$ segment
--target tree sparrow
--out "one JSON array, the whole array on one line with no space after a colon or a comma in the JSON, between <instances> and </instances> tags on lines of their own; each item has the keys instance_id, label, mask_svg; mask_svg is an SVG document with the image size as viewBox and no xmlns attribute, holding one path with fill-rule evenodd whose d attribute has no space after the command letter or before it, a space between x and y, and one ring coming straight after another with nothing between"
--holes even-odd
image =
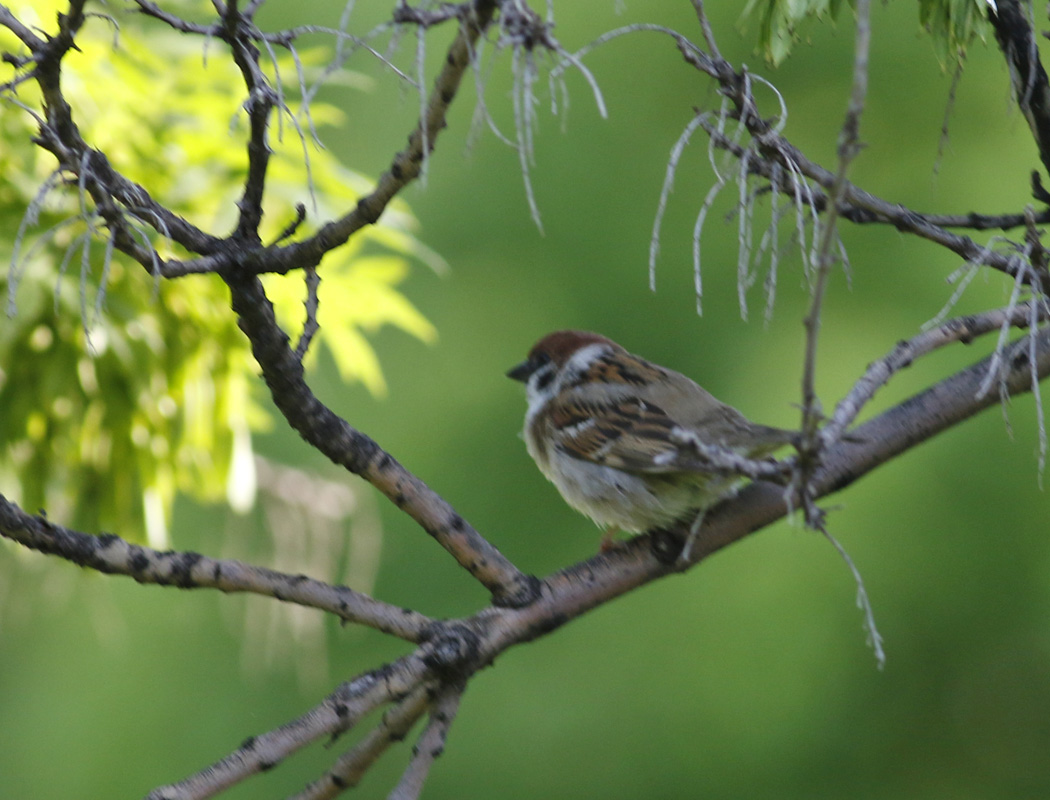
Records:
<instances>
[{"instance_id":1,"label":"tree sparrow","mask_svg":"<svg viewBox=\"0 0 1050 800\"><path fill-rule=\"evenodd\" d=\"M543 474L556 486L567 503L605 529L601 550L611 548L615 529L637 532L668 526L694 512L698 514L682 557L687 553L705 510L734 493L741 476L709 453L758 458L798 438L793 432L751 423L740 412L718 400L686 376L634 356L608 338L591 332L564 330L546 335L533 346L526 360L507 372L508 377L526 383L528 404L523 435L529 452Z\"/></svg>"}]
</instances>

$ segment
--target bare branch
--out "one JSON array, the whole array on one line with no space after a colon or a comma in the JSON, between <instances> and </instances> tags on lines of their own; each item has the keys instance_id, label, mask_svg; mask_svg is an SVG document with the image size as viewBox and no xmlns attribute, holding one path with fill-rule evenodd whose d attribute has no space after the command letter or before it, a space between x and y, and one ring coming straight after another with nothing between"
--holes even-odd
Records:
<instances>
[{"instance_id":1,"label":"bare branch","mask_svg":"<svg viewBox=\"0 0 1050 800\"><path fill-rule=\"evenodd\" d=\"M435 687L424 684L415 689L395 706L385 712L378 725L358 744L338 759L326 774L303 789L288 800L329 800L345 790L357 786L368 770L389 747L403 739L426 710Z\"/></svg>"},{"instance_id":2,"label":"bare branch","mask_svg":"<svg viewBox=\"0 0 1050 800\"><path fill-rule=\"evenodd\" d=\"M477 3L476 16L463 20L460 32L449 51L426 106L426 114L409 138L408 147L397 154L388 170L380 177L373 192L359 200L354 210L337 220L324 224L312 237L284 246L255 249L247 254L237 254L237 270L243 274L283 273L309 265L316 265L327 252L342 245L358 230L377 221L391 200L409 183L418 178L423 158L423 141L432 150L445 123L448 107L455 98L464 72L469 65L474 46L480 34L490 23L495 8L492 0ZM166 275L171 277L199 272L220 272L230 268L235 254L225 253L215 257L166 266Z\"/></svg>"},{"instance_id":3,"label":"bare branch","mask_svg":"<svg viewBox=\"0 0 1050 800\"><path fill-rule=\"evenodd\" d=\"M144 15L155 18L167 24L175 30L184 33L195 33L210 37L219 35L221 26L218 22L205 26L190 22L162 9L150 0L134 0L137 10Z\"/></svg>"},{"instance_id":4,"label":"bare branch","mask_svg":"<svg viewBox=\"0 0 1050 800\"><path fill-rule=\"evenodd\" d=\"M306 317L301 335L295 351L296 357L301 361L304 357L314 336L320 329L317 319L317 315L319 303L318 289L320 284L320 277L316 268L311 266L304 269L307 297L304 302Z\"/></svg>"},{"instance_id":5,"label":"bare branch","mask_svg":"<svg viewBox=\"0 0 1050 800\"><path fill-rule=\"evenodd\" d=\"M839 441L825 450L821 464L814 472L811 483L816 498L834 493L853 483L878 466L995 404L998 398L990 395L977 396L991 361L990 356L908 399L854 430L848 440ZM690 562L696 563L708 555L787 514L791 497L785 497L782 487L757 481L742 490L735 499L710 510ZM1008 346L1004 356L1005 386L1012 397L1030 391L1033 374L1043 381L1050 373L1050 328L1043 328L1031 339L1026 336Z\"/></svg>"},{"instance_id":6,"label":"bare branch","mask_svg":"<svg viewBox=\"0 0 1050 800\"><path fill-rule=\"evenodd\" d=\"M829 190L831 201L821 224L816 261L816 279L812 292L810 309L803 321L806 333L806 343L801 384L802 404L800 467L797 477L807 523L817 528L822 517L811 504L808 484L813 469L820 459L820 445L819 426L822 420L822 411L815 387L816 362L823 300L833 260L832 247L837 240L836 219L840 202L845 195L847 171L860 150L859 127L867 92L870 42L870 3L866 0L856 0L857 29L855 40L853 83L849 105L841 130L838 147L839 165L834 181Z\"/></svg>"},{"instance_id":7,"label":"bare branch","mask_svg":"<svg viewBox=\"0 0 1050 800\"><path fill-rule=\"evenodd\" d=\"M717 44L704 8L703 0L691 0L700 23L705 42L712 57L716 60L721 60L722 56Z\"/></svg>"},{"instance_id":8,"label":"bare branch","mask_svg":"<svg viewBox=\"0 0 1050 800\"><path fill-rule=\"evenodd\" d=\"M1040 59L1030 17L1031 5L1026 6L1018 0L997 0L996 4L990 4L987 10L987 16L993 27L997 41L1008 65L1014 96L1028 123L1045 169L1050 170L1050 81Z\"/></svg>"},{"instance_id":9,"label":"bare branch","mask_svg":"<svg viewBox=\"0 0 1050 800\"><path fill-rule=\"evenodd\" d=\"M1038 323L1050 320L1050 313L1044 304L1030 302L1017 305L1010 309L999 309L976 315L953 319L897 345L892 352L872 363L846 396L838 404L828 423L821 431L824 448L838 441L879 389L888 383L894 374L911 365L919 358L949 344L957 342L968 344L978 337L1010 326L1025 327L1032 324L1032 313Z\"/></svg>"},{"instance_id":10,"label":"bare branch","mask_svg":"<svg viewBox=\"0 0 1050 800\"><path fill-rule=\"evenodd\" d=\"M262 595L329 612L347 621L365 625L413 642L418 642L433 620L417 612L382 603L344 586L333 586L302 575L290 575L228 559L215 559L192 552L159 552L150 548L132 544L112 534L93 536L58 526L41 516L29 515L0 494L0 534L38 552L56 556L103 573L125 575L140 583L189 589L208 588L230 593L249 593Z\"/></svg>"},{"instance_id":11,"label":"bare branch","mask_svg":"<svg viewBox=\"0 0 1050 800\"><path fill-rule=\"evenodd\" d=\"M242 280L229 281L233 307L242 329L251 341L253 353L262 370L275 404L291 425L308 442L334 462L365 478L414 519L494 595L495 602L512 605L531 602L537 590L536 580L523 574L475 530L438 495L381 448L374 440L352 427L321 402L306 383L302 365L289 345L288 337L277 325L272 306L257 278L249 277Z\"/></svg>"},{"instance_id":12,"label":"bare branch","mask_svg":"<svg viewBox=\"0 0 1050 800\"><path fill-rule=\"evenodd\" d=\"M423 655L417 653L367 673L341 685L315 708L272 731L248 739L235 751L220 761L177 783L154 789L145 800L201 800L212 796L249 776L273 767L304 746L323 737L337 735L350 729L365 715L381 705L403 697L417 688L427 671Z\"/></svg>"},{"instance_id":13,"label":"bare branch","mask_svg":"<svg viewBox=\"0 0 1050 800\"><path fill-rule=\"evenodd\" d=\"M413 758L398 784L388 796L388 800L416 800L420 795L432 764L443 753L448 731L455 717L464 687L460 685L450 685L442 688L434 699L429 721L413 751Z\"/></svg>"},{"instance_id":14,"label":"bare branch","mask_svg":"<svg viewBox=\"0 0 1050 800\"><path fill-rule=\"evenodd\" d=\"M0 25L9 29L28 48L35 53L43 50L47 43L39 37L16 17L12 13L8 7L4 5L0 5Z\"/></svg>"}]
</instances>

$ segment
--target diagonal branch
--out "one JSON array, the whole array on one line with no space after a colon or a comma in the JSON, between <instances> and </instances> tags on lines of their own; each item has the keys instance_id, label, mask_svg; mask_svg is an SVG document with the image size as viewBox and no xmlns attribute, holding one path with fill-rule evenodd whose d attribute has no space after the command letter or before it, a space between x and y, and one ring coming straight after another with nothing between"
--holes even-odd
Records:
<instances>
[{"instance_id":1,"label":"diagonal branch","mask_svg":"<svg viewBox=\"0 0 1050 800\"><path fill-rule=\"evenodd\" d=\"M181 589L210 588L229 593L253 593L326 611L347 621L362 624L413 642L419 642L435 621L422 614L382 602L344 586L336 586L301 575L292 575L230 559L215 559L193 552L161 552L131 543L113 534L94 536L59 526L40 516L30 515L0 494L0 535L42 553L56 556L103 573L126 575L140 583L176 587Z\"/></svg>"},{"instance_id":2,"label":"diagonal branch","mask_svg":"<svg viewBox=\"0 0 1050 800\"><path fill-rule=\"evenodd\" d=\"M391 745L401 741L426 710L429 700L430 687L422 684L396 705L386 711L377 726L362 740L338 759L325 775L310 784L288 800L329 800L346 789L356 787L372 765Z\"/></svg>"},{"instance_id":3,"label":"diagonal branch","mask_svg":"<svg viewBox=\"0 0 1050 800\"><path fill-rule=\"evenodd\" d=\"M456 715L464 686L455 684L442 687L433 701L429 720L417 743L413 748L413 756L400 781L389 795L387 800L416 800L420 795L432 764L443 753L448 731Z\"/></svg>"},{"instance_id":4,"label":"diagonal branch","mask_svg":"<svg viewBox=\"0 0 1050 800\"><path fill-rule=\"evenodd\" d=\"M88 147L72 117L72 111L63 94L61 82L61 63L66 54L75 47L74 39L84 22L84 0L72 0L67 14L58 15L59 30L45 41L35 37L24 39L36 65L33 72L44 100L46 118L37 135L36 142L55 156L61 169L77 176L85 190L90 194L115 235L114 244L152 272L160 262L155 252L139 244L116 204L121 205L191 252L208 254L218 247L221 240L204 232L153 199L144 187L127 179L113 168L103 153ZM0 23L16 31L7 13L0 13Z\"/></svg>"},{"instance_id":5,"label":"diagonal branch","mask_svg":"<svg viewBox=\"0 0 1050 800\"><path fill-rule=\"evenodd\" d=\"M1033 316L1039 321L1046 321L1048 315L1044 305L1030 301L1005 309L1000 309L950 320L909 340L899 342L891 353L871 363L846 397L839 402L828 424L822 429L821 434L826 444L837 441L857 417L864 406L893 375L912 364L916 359L950 343L957 342L968 344L976 337L1011 326L1024 327L1029 325Z\"/></svg>"},{"instance_id":6,"label":"diagonal branch","mask_svg":"<svg viewBox=\"0 0 1050 800\"><path fill-rule=\"evenodd\" d=\"M270 769L304 746L325 736L335 736L352 728L362 717L383 704L398 700L416 689L427 672L423 655L416 653L360 676L340 686L317 706L299 717L271 731L248 739L236 750L218 762L177 783L155 789L147 796L147 800L198 800L213 796L249 776Z\"/></svg>"},{"instance_id":7,"label":"diagonal branch","mask_svg":"<svg viewBox=\"0 0 1050 800\"><path fill-rule=\"evenodd\" d=\"M290 346L289 339L277 324L272 306L258 278L250 276L242 279L228 279L234 312L238 315L240 327L249 338L255 358L261 367L275 404L293 428L311 445L337 464L366 479L415 520L465 568L492 593L496 604L517 605L533 601L538 590L536 579L521 572L473 528L444 500L369 437L351 426L318 399L305 380L303 365Z\"/></svg>"},{"instance_id":8,"label":"diagonal branch","mask_svg":"<svg viewBox=\"0 0 1050 800\"><path fill-rule=\"evenodd\" d=\"M1038 149L1044 168L1050 173L1050 82L1039 57L1039 53L1030 18L1031 4L1023 4L1017 0L998 0L988 4L987 16L994 29L996 39L1008 65L1014 97L1028 124Z\"/></svg>"},{"instance_id":9,"label":"diagonal branch","mask_svg":"<svg viewBox=\"0 0 1050 800\"><path fill-rule=\"evenodd\" d=\"M687 563L677 560L686 529L642 534L618 547L544 578L543 590L532 604L518 608L489 607L469 618L436 624L416 652L343 685L317 708L269 733L251 739L220 762L178 783L152 792L148 800L184 800L208 797L246 776L272 766L308 742L347 730L369 711L385 703L397 703L435 679L455 688L512 646L539 638L593 609L636 588L696 564L712 554L787 515L800 498L786 496L782 486L755 481L734 498L710 510ZM827 448L810 484L815 499L834 493L911 448L998 402L995 397L977 394L992 358L986 358L946 379L859 427L850 441L839 441ZM1012 343L1004 352L1004 383L1012 395L1032 391L1034 381L1050 375L1050 328ZM351 757L349 775L367 767L368 754L382 743L365 739L367 752ZM393 727L406 730L416 712L401 708L407 716ZM306 797L329 797L332 792L302 795Z\"/></svg>"},{"instance_id":10,"label":"diagonal branch","mask_svg":"<svg viewBox=\"0 0 1050 800\"><path fill-rule=\"evenodd\" d=\"M226 253L184 262L168 262L163 273L167 278L203 272L222 272L235 265L238 272L251 274L282 273L318 264L327 252L345 243L357 231L377 221L393 198L406 186L419 176L425 156L424 147L431 152L439 135L446 125L447 112L458 91L463 76L469 65L478 38L491 22L495 9L495 0L476 0L472 14L462 17L460 31L450 48L425 107L425 112L409 138L408 146L394 157L390 167L380 176L372 192L359 200L355 208L344 216L322 226L313 236L288 245L257 249L247 254Z\"/></svg>"}]
</instances>

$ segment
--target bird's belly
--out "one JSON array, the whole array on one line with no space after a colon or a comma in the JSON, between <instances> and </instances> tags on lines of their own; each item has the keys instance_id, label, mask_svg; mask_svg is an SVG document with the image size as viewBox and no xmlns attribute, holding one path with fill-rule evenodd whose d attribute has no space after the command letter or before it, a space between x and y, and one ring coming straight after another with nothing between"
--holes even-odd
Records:
<instances>
[{"instance_id":1,"label":"bird's belly","mask_svg":"<svg viewBox=\"0 0 1050 800\"><path fill-rule=\"evenodd\" d=\"M668 525L682 518L691 510L709 507L729 491L730 479L699 473L671 473L667 474L633 473L555 453L544 473L553 482L569 505L588 516L603 528L615 527L628 532L639 532Z\"/></svg>"}]
</instances>

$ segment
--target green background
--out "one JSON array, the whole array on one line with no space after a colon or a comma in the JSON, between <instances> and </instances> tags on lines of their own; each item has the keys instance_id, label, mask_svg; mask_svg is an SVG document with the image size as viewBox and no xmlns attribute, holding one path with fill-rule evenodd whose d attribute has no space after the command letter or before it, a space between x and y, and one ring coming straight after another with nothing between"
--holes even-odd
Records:
<instances>
[{"instance_id":1,"label":"green background","mask_svg":"<svg viewBox=\"0 0 1050 800\"><path fill-rule=\"evenodd\" d=\"M425 797L1033 798L1050 796L1050 555L1046 495L1037 487L1035 406L1028 395L1008 405L1012 435L995 409L920 447L828 501L829 524L864 574L889 659L881 672L866 648L851 576L828 543L796 524L781 523L723 552L689 574L646 587L500 659L471 683ZM704 315L695 315L690 256L692 223L712 180L702 133L685 153L665 221L655 294L647 288L648 241L669 150L697 107L717 106L713 84L684 63L669 39L645 32L612 42L586 58L605 92L610 118L600 120L584 80L571 72L568 126L551 116L543 79L533 181L546 232L531 223L516 154L487 133L467 147L475 87L466 81L423 184L404 193L422 226L418 235L451 264L447 276L416 268L404 291L441 332L433 347L389 329L374 337L391 391L385 400L340 383L329 362L314 378L319 396L423 478L524 570L541 576L594 553L600 532L565 506L531 463L518 436L524 407L521 387L502 377L540 335L562 326L596 329L647 357L685 372L757 421L797 426L806 293L796 252L785 250L774 318L763 325L761 292L751 290L749 322L741 321L736 298L736 221L723 219L734 196L732 186L704 230ZM277 635L267 656L246 642L247 619L270 613L272 600L147 587L89 573L7 547L0 555L0 798L133 797L199 769L254 735L299 715L340 681L407 651L401 643L311 617L327 648L326 665L292 634ZM972 48L949 120L950 140L934 171L951 81L918 28L913 3L874 6L871 89L861 128L866 147L851 172L858 185L917 210L946 213L1018 211L1028 199L1028 172L1039 163L1023 118L1008 102L1008 74L994 46ZM959 259L887 227L844 228L853 286L837 271L832 280L821 339L817 389L829 409L864 368L937 313L952 291L944 281ZM762 66L751 32L736 29L737 3L710 9L723 55L773 80L791 110L785 134L810 157L831 166L850 81L853 24L811 25L792 58L776 72ZM486 596L417 526L379 498L383 545L374 590L378 598L440 617L468 614L485 604ZM418 109L417 99L359 54L349 66L377 76L371 93L336 90L327 97L348 111L348 123L326 141L354 168L376 175L403 144ZM657 20L700 40L689 3L561 4L556 35L570 50L623 23ZM267 564L258 521L181 503L176 510L173 545L217 556L248 553ZM317 775L353 737L327 750L316 745L228 796L283 797ZM913 365L876 399L874 413L989 352L990 340L936 354ZM257 444L265 455L353 485L280 425ZM490 72L486 100L504 132L511 132L509 53ZM1010 287L994 274L974 281L959 306L960 314L1004 303ZM386 755L358 795L384 798L409 757L404 746ZM269 8L271 25L333 20L325 3ZM428 75L436 74L451 29L429 37ZM383 9L359 8L361 26ZM766 91L764 113L777 109Z\"/></svg>"}]
</instances>

